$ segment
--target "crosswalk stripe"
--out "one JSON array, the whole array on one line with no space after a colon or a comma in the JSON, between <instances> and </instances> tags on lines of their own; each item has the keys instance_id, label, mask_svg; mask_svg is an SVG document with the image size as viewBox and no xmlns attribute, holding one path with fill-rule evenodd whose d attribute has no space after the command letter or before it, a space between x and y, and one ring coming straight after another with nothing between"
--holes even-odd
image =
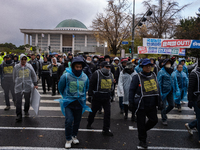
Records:
<instances>
[{"instance_id":1,"label":"crosswalk stripe","mask_svg":"<svg viewBox=\"0 0 200 150\"><path fill-rule=\"evenodd\" d=\"M150 146L146 149L151 149L164 150L199 150L199 148L185 148L181 147L183 148L177 147L161 147L157 146L153 147L154 146ZM140 146L137 146L137 149L145 149Z\"/></svg>"},{"instance_id":2,"label":"crosswalk stripe","mask_svg":"<svg viewBox=\"0 0 200 150\"><path fill-rule=\"evenodd\" d=\"M157 128L153 128L149 130L154 131L160 131L173 132L188 132L188 130L182 129L163 129ZM129 130L137 131L136 130L138 129L133 127L134 126L129 126ZM194 132L197 132L195 129Z\"/></svg>"},{"instance_id":3,"label":"crosswalk stripe","mask_svg":"<svg viewBox=\"0 0 200 150\"><path fill-rule=\"evenodd\" d=\"M20 147L14 146L0 146L0 149L7 150L14 150L12 149L19 150L67 150L64 148L57 148L53 147L55 148L49 147L26 147L18 146ZM111 149L89 149L75 148L70 148L70 150L113 150Z\"/></svg>"}]
</instances>

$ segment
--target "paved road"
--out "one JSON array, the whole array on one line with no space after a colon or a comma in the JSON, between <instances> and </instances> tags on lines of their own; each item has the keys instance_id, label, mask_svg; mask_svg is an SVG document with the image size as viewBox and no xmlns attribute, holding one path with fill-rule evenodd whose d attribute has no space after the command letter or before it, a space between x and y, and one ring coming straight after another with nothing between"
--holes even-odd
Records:
<instances>
[{"instance_id":1,"label":"paved road","mask_svg":"<svg viewBox=\"0 0 200 150\"><path fill-rule=\"evenodd\" d=\"M15 122L15 108L11 101L12 108L8 111L3 110L5 106L4 98L2 89L0 87L0 149L43 149L47 150L56 149L63 149L65 143L64 124L65 120L60 110L59 103L53 100L61 97L58 95L52 97L50 91L46 94L42 94L41 82L39 85L39 91L41 94L41 102L39 115L35 116L34 112L31 108L29 118L23 118L23 120L20 124ZM111 128L112 132L114 133L114 137L105 137L101 134L103 123L103 114L97 114L94 124L93 123L94 130L87 130L86 128L88 112L85 112L83 115L78 136L80 143L79 145L72 145L72 149L104 149L123 150L127 150L142 149L139 147L137 147L138 143L136 123L130 121L131 114L129 114L129 119L125 121L120 113L118 104L118 100L116 97L116 101L112 103ZM185 103L183 106L183 110L180 114L175 108L168 116L168 126L164 127L161 123L160 119L158 124L156 125L154 129L148 132L148 141L149 149L158 149L187 150L193 150L200 148L200 144L198 142L198 136L196 130L193 136L190 136L186 129L185 130L184 124L191 121L195 118L193 110L187 108ZM158 117L160 118L160 111ZM87 106L90 106L89 102Z\"/></svg>"}]
</instances>

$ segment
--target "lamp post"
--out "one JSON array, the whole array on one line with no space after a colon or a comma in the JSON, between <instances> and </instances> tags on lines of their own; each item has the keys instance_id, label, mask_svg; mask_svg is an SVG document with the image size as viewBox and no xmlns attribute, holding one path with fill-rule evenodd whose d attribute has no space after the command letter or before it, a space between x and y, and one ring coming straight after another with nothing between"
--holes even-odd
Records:
<instances>
[{"instance_id":1,"label":"lamp post","mask_svg":"<svg viewBox=\"0 0 200 150\"><path fill-rule=\"evenodd\" d=\"M135 14L135 0L133 0L133 11L132 24L132 59L134 55L134 32L135 26L134 28L135 24L134 26Z\"/></svg>"}]
</instances>

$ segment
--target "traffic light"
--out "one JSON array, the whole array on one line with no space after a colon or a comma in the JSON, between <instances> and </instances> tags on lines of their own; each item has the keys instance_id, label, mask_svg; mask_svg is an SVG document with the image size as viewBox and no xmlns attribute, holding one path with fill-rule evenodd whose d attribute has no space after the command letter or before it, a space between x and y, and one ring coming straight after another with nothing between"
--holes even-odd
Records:
<instances>
[{"instance_id":1,"label":"traffic light","mask_svg":"<svg viewBox=\"0 0 200 150\"><path fill-rule=\"evenodd\" d=\"M51 46L48 47L49 51L51 51Z\"/></svg>"},{"instance_id":2,"label":"traffic light","mask_svg":"<svg viewBox=\"0 0 200 150\"><path fill-rule=\"evenodd\" d=\"M132 53L132 48L133 47L129 46L129 53Z\"/></svg>"}]
</instances>

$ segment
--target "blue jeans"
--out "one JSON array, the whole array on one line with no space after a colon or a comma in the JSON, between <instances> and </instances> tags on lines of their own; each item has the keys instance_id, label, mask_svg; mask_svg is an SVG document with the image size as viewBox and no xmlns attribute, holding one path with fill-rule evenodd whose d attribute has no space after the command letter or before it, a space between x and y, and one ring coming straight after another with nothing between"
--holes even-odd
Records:
<instances>
[{"instance_id":1,"label":"blue jeans","mask_svg":"<svg viewBox=\"0 0 200 150\"><path fill-rule=\"evenodd\" d=\"M163 102L163 110L161 112L162 121L166 121L167 119L167 115L166 114L170 112L174 107L175 104L174 103L172 90L166 97L164 101ZM168 103L168 107L166 107L167 101Z\"/></svg>"},{"instance_id":2,"label":"blue jeans","mask_svg":"<svg viewBox=\"0 0 200 150\"><path fill-rule=\"evenodd\" d=\"M78 131L82 115L82 108L80 109L74 109L67 107L65 109L65 130L66 140L68 140L68 141L72 139L72 135L73 137L76 136L77 136Z\"/></svg>"},{"instance_id":3,"label":"blue jeans","mask_svg":"<svg viewBox=\"0 0 200 150\"><path fill-rule=\"evenodd\" d=\"M123 97L119 97L119 106L121 110L124 110L123 99Z\"/></svg>"},{"instance_id":4,"label":"blue jeans","mask_svg":"<svg viewBox=\"0 0 200 150\"><path fill-rule=\"evenodd\" d=\"M196 120L195 120L190 123L189 122L189 126L192 130L195 126L197 128L199 136L199 141L200 139L200 110L197 105L197 102L194 102L194 110L196 114Z\"/></svg>"}]
</instances>

